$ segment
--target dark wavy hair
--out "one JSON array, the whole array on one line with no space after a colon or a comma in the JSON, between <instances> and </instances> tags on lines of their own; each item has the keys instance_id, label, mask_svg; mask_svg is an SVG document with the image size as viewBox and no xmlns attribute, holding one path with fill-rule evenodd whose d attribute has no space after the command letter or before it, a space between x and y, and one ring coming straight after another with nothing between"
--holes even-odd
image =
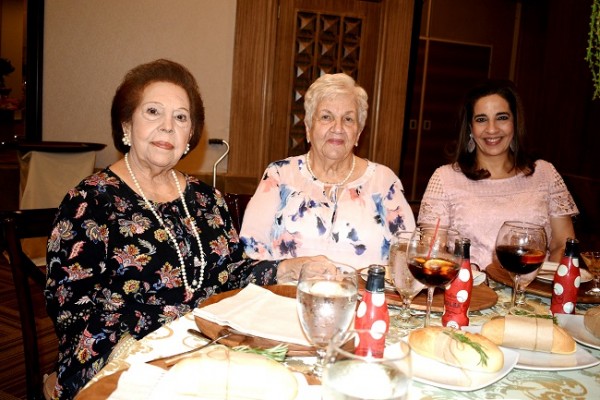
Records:
<instances>
[{"instance_id":1,"label":"dark wavy hair","mask_svg":"<svg viewBox=\"0 0 600 400\"><path fill-rule=\"evenodd\" d=\"M506 100L513 116L514 126L514 133L509 154L514 169L528 176L534 173L535 167L535 162L525 150L524 137L526 133L522 101L513 82L509 80L488 80L472 88L466 95L460 113L459 123L460 123L458 143L454 158L454 168L464 173L469 179L478 180L489 178L491 174L487 169L477 169L476 150L470 154L466 148L470 138L475 103L482 97L497 94Z\"/></svg>"},{"instance_id":2,"label":"dark wavy hair","mask_svg":"<svg viewBox=\"0 0 600 400\"><path fill-rule=\"evenodd\" d=\"M125 76L122 82L117 89L113 99L111 110L111 121L113 142L117 150L123 153L129 152L129 146L124 145L122 141L124 133L122 124L131 122L134 111L139 105L142 99L144 89L149 85L156 82L167 82L172 83L184 89L187 94L190 104L190 115L192 127L192 134L189 141L190 151L194 149L199 142L204 125L205 116L203 103L197 83L192 74L182 65L166 59L160 59L140 65L130 70Z\"/></svg>"}]
</instances>

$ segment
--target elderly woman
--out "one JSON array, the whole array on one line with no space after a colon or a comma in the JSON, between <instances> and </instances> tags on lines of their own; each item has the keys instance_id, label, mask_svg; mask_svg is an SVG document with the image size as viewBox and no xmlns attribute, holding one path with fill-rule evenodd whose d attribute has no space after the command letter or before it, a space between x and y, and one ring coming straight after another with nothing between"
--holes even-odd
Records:
<instances>
[{"instance_id":1,"label":"elderly woman","mask_svg":"<svg viewBox=\"0 0 600 400\"><path fill-rule=\"evenodd\" d=\"M472 89L467 95L461 111L461 124L457 151L453 163L438 168L431 177L422 201L418 219L419 223L436 223L439 217L441 224L456 228L463 236L471 239L471 260L483 269L492 262L497 234L503 222L507 220L516 220L534 223L545 227L549 245L549 260L559 262L567 238L575 235L571 217L579 212L563 180L551 163L541 160L533 161L523 148L525 132L524 114L521 100L512 82L500 80L490 80Z\"/></svg>"},{"instance_id":2,"label":"elderly woman","mask_svg":"<svg viewBox=\"0 0 600 400\"><path fill-rule=\"evenodd\" d=\"M46 297L48 314L53 319L59 340L58 378L54 393L55 398L72 398L117 352L117 345L141 338L168 322L192 310L200 302L215 293L245 286L250 282L262 285L277 283L276 263L255 261L246 258L222 196L212 187L175 169L177 162L197 146L204 124L203 104L195 78L182 66L169 60L158 60L133 68L125 77L114 96L111 113L114 145L125 156L105 169L87 178L67 194L60 207L48 244Z\"/></svg>"},{"instance_id":3,"label":"elderly woman","mask_svg":"<svg viewBox=\"0 0 600 400\"><path fill-rule=\"evenodd\" d=\"M401 182L389 168L358 157L353 154L365 125L368 106L366 92L346 74L321 75L310 87L305 96L305 121L307 141L311 146L307 154L272 163L268 166L258 187L247 207L240 235L248 256L258 260L281 260L301 256L325 255L332 260L346 263L358 268L374 263L387 264L390 240L396 230L411 230L415 227L413 214L404 196Z\"/></svg>"}]
</instances>

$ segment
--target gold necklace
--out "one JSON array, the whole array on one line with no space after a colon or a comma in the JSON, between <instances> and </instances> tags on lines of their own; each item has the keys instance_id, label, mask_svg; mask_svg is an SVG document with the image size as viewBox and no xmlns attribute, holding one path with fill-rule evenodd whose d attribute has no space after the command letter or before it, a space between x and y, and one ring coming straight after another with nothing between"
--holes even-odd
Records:
<instances>
[{"instance_id":1,"label":"gold necklace","mask_svg":"<svg viewBox=\"0 0 600 400\"><path fill-rule=\"evenodd\" d=\"M332 182L323 181L317 178L315 174L313 172L310 165L310 152L307 152L305 156L305 161L309 172L313 178L314 180L318 180L325 184L325 185L342 186L349 180L353 173L355 169L355 164L356 156L355 158L353 154L352 156L352 165L350 170L347 176L341 181L336 183Z\"/></svg>"}]
</instances>

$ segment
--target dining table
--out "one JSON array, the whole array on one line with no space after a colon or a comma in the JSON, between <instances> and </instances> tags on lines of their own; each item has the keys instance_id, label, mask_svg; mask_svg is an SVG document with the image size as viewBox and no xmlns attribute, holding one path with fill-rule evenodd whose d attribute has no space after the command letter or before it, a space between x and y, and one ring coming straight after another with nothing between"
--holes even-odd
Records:
<instances>
[{"instance_id":1,"label":"dining table","mask_svg":"<svg viewBox=\"0 0 600 400\"><path fill-rule=\"evenodd\" d=\"M436 384L436 368L431 368L430 375L420 379L413 379L407 400L426 399L595 399L600 395L600 346L578 343L578 350L588 358L585 365L565 368L552 366L536 368L515 366L502 377L476 390L465 388L458 389ZM198 318L192 312L167 324L140 340L131 340L118 349L110 360L75 398L79 400L128 398L127 391L123 388L120 379L123 373L135 365L182 352L199 346L208 340L189 333L189 329L198 329ZM512 292L510 282L498 275L498 271L493 269L494 274L489 274L479 290L480 296L487 297L469 312L470 328L476 329L493 317L506 315ZM535 313L549 315L550 294L539 289L539 285L535 285L534 291L527 294L528 303L534 307ZM311 355L290 355L284 363L295 371L308 371L315 361L315 357ZM298 400L321 399L318 379L307 379L305 388L299 392ZM403 333L393 322L399 310L393 291L388 291L391 322L390 330ZM575 314L580 315L590 308L599 306L600 298L588 298L577 304ZM441 325L441 310L439 303L443 297L443 292L438 290L436 301L439 306L433 308L431 325ZM425 293L421 293L413 301L413 314L422 316ZM131 387L129 393L144 391L142 387Z\"/></svg>"}]
</instances>

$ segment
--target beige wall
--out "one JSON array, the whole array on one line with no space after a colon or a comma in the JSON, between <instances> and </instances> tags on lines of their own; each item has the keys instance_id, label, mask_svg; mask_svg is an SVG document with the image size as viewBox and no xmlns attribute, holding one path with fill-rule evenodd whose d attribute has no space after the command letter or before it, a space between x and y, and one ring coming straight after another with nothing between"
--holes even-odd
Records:
<instances>
[{"instance_id":1,"label":"beige wall","mask_svg":"<svg viewBox=\"0 0 600 400\"><path fill-rule=\"evenodd\" d=\"M62 0L46 0L45 7L43 100L43 140L98 142L107 144L107 148L97 154L96 167L103 167L117 160L121 155L113 148L110 127L110 105L116 88L127 71L138 64L160 58L168 58L186 65L197 78L206 107L206 126L201 143L185 160L180 163L179 168L190 173L208 172L224 150L223 146L207 145L207 138L228 138L230 110L236 0L88 0L84 1ZM219 170L224 170L225 160L219 166Z\"/></svg>"}]
</instances>

